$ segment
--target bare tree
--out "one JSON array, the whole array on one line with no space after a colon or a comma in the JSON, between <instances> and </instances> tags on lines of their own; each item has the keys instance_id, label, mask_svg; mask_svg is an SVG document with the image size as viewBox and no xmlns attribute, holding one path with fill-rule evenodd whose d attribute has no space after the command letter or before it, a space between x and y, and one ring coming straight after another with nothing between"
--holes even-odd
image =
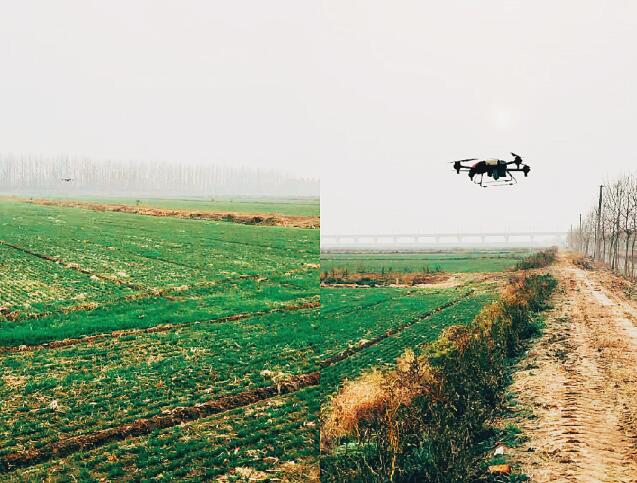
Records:
<instances>
[{"instance_id":1,"label":"bare tree","mask_svg":"<svg viewBox=\"0 0 637 483\"><path fill-rule=\"evenodd\" d=\"M273 170L265 170L204 164L149 162L100 161L88 159L61 157L55 159L32 156L7 156L0 156L0 193L11 194L47 194L145 196L193 196L202 197L239 195L252 196L318 196L320 183L316 179L295 177ZM71 178L72 182L61 182L63 178Z\"/></svg>"},{"instance_id":2,"label":"bare tree","mask_svg":"<svg viewBox=\"0 0 637 483\"><path fill-rule=\"evenodd\" d=\"M631 278L635 278L635 250L637 243L637 175L625 175L605 183L604 196L602 201L600 223L598 236L599 250L599 260L608 265L612 270L623 274ZM570 246L579 250L585 255L591 256L595 249L593 241L596 236L598 208L596 202L573 234Z\"/></svg>"}]
</instances>

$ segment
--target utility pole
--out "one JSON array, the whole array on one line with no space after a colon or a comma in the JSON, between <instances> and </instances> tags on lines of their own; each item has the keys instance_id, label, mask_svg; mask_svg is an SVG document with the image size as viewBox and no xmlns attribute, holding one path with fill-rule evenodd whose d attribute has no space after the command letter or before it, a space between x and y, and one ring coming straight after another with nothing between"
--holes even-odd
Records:
<instances>
[{"instance_id":1,"label":"utility pole","mask_svg":"<svg viewBox=\"0 0 637 483\"><path fill-rule=\"evenodd\" d=\"M595 247L594 260L598 260L600 253L599 254L600 248L600 241L599 237L601 229L601 220L602 198L602 193L603 185L599 185L599 197L597 215L597 224L595 234Z\"/></svg>"},{"instance_id":2,"label":"utility pole","mask_svg":"<svg viewBox=\"0 0 637 483\"><path fill-rule=\"evenodd\" d=\"M583 248L582 229L582 215L580 212L579 217L579 223L578 242L578 250L581 254Z\"/></svg>"}]
</instances>

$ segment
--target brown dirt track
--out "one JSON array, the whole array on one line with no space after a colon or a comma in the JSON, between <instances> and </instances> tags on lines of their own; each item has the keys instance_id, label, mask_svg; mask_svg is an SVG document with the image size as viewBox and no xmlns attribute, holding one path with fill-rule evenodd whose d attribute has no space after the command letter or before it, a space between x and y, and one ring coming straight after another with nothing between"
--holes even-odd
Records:
<instances>
[{"instance_id":1,"label":"brown dirt track","mask_svg":"<svg viewBox=\"0 0 637 483\"><path fill-rule=\"evenodd\" d=\"M618 290L616 277L604 271L588 271L574 265L570 257L562 252L551 271L560 283L554 299L554 308L547 313L545 332L520 365L511 389L519 404L516 409L521 414L530 409L534 416L516 421L529 440L510 454L513 460L532 481L541 482L573 481L582 482L620 482L637 481L637 307Z\"/></svg>"},{"instance_id":2,"label":"brown dirt track","mask_svg":"<svg viewBox=\"0 0 637 483\"><path fill-rule=\"evenodd\" d=\"M195 211L189 210L156 208L118 204L108 204L84 201L36 199L30 200L24 199L18 200L40 205L51 206L73 207L103 212L120 212L151 216L211 220L222 221L253 225L284 226L316 229L320 228L320 216L294 216L274 214L232 212Z\"/></svg>"}]
</instances>

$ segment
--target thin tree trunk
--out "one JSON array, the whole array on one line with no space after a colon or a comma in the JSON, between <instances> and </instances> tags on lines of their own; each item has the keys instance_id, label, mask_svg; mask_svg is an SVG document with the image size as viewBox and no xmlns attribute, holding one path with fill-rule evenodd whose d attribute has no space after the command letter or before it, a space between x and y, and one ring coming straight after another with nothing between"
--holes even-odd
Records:
<instances>
[{"instance_id":1,"label":"thin tree trunk","mask_svg":"<svg viewBox=\"0 0 637 483\"><path fill-rule=\"evenodd\" d=\"M625 258L624 263L624 269L623 271L624 275L628 275L628 252L631 235L632 234L628 231L627 230L626 237L626 241L624 255Z\"/></svg>"},{"instance_id":2,"label":"thin tree trunk","mask_svg":"<svg viewBox=\"0 0 637 483\"><path fill-rule=\"evenodd\" d=\"M637 239L637 235L633 237L633 239L631 253L631 274L633 281L635 278L635 243Z\"/></svg>"}]
</instances>

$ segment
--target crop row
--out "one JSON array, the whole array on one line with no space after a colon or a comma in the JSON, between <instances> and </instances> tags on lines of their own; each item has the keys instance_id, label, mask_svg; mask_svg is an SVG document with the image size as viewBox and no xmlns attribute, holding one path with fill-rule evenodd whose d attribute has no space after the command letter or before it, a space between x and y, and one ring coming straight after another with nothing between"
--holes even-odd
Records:
<instances>
[{"instance_id":1,"label":"crop row","mask_svg":"<svg viewBox=\"0 0 637 483\"><path fill-rule=\"evenodd\" d=\"M403 296L409 292L399 289L378 287L369 290L363 289L351 290L348 288L335 288L321 287L320 291L322 306L321 315L330 315L336 312L340 314L357 311L365 307L369 307Z\"/></svg>"},{"instance_id":2,"label":"crop row","mask_svg":"<svg viewBox=\"0 0 637 483\"><path fill-rule=\"evenodd\" d=\"M272 227L258 227L219 222L203 222L165 218L146 217L117 213L97 213L74 209L15 204L8 204L15 212L14 223L2 229L2 240L46 256L61 260L67 264L76 264L96 275L118 282L132 283L149 289L178 288L182 291L191 287L208 286L215 281L252 276L265 278L281 276L291 271L288 283L293 283L295 278L307 286L313 280L302 276L307 273L301 268L318 262L318 237L313 230ZM135 230L129 228L134 222Z\"/></svg>"},{"instance_id":3,"label":"crop row","mask_svg":"<svg viewBox=\"0 0 637 483\"><path fill-rule=\"evenodd\" d=\"M284 382L293 375L315 371L318 366L318 348L319 342L318 309L272 314L245 320L238 323L201 324L167 332L143 334L132 337L108 338L95 343L55 349L5 354L0 360L0 400L4 401L0 418L0 455L24 450L63 438L131 422L177 406L190 406L225 395Z\"/></svg>"},{"instance_id":4,"label":"crop row","mask_svg":"<svg viewBox=\"0 0 637 483\"><path fill-rule=\"evenodd\" d=\"M271 396L277 387L298 387L288 383L300 374L316 373L319 366L320 335L318 308L250 316L256 313L318 300L318 231L94 212L78 209L2 202L0 229L0 352L0 463L69 441L132 424L158 420L182 407L197 408L206 403L233 399L244 405L246 393ZM242 477L240 468L276 469L288 454L294 459L316 456L318 432L314 422L320 404L316 387L151 434L67 457L0 476L25 480L57 479L180 478L189 477L197 482L219 476ZM24 349L16 346L33 345L96 334L103 336L67 346ZM112 333L119 330L152 328L165 324L183 324L161 332ZM239 314L245 316L231 321L218 319Z\"/></svg>"},{"instance_id":5,"label":"crop row","mask_svg":"<svg viewBox=\"0 0 637 483\"><path fill-rule=\"evenodd\" d=\"M375 289L368 290L362 289L336 289L322 288L321 293L321 328L323 335L321 342L321 358L327 359L343 350L361 343L387 331L399 327L412 320L466 294L466 291L453 289L437 290L420 289L416 290L408 290L399 288L387 289L380 289L388 295L388 299L372 303L369 299L376 301ZM329 307L329 301L325 303L324 294L336 291L344 297L351 295L353 299L351 307L344 307L336 311L324 311L325 306Z\"/></svg>"},{"instance_id":6,"label":"crop row","mask_svg":"<svg viewBox=\"0 0 637 483\"><path fill-rule=\"evenodd\" d=\"M108 213L88 212L81 209L49 207L2 201L3 214L11 215L12 223L3 224L0 248L0 308L0 345L38 344L70 337L77 337L124 329L144 328L162 324L204 320L257 310L264 310L281 303L318 294L318 236L315 230L253 226Z\"/></svg>"},{"instance_id":7,"label":"crop row","mask_svg":"<svg viewBox=\"0 0 637 483\"><path fill-rule=\"evenodd\" d=\"M321 390L324 397L334 393L338 386L346 380L354 378L364 371L373 367L381 367L393 364L398 356L408 347L414 347L434 340L446 326L460 324L465 324L471 321L481 309L493 296L486 294L476 294L462 300L456 304L415 323L372 346L357 352L345 359L322 369L321 374Z\"/></svg>"},{"instance_id":8,"label":"crop row","mask_svg":"<svg viewBox=\"0 0 637 483\"><path fill-rule=\"evenodd\" d=\"M287 472L289 477L296 473L297 478L310 472L318 473L318 468L301 465L305 461L315 461L318 455L318 417L319 391L317 387L311 387L289 395L271 399L243 408L183 425L157 431L148 436L114 443L88 451L80 451L66 458L45 463L4 475L10 481L28 481L115 480L124 478L135 481L151 480L160 481L207 481L219 479L242 480L282 476Z\"/></svg>"},{"instance_id":9,"label":"crop row","mask_svg":"<svg viewBox=\"0 0 637 483\"><path fill-rule=\"evenodd\" d=\"M374 254L327 254L321 256L321 271L326 272L335 269L361 273L370 272L425 272L434 271L457 272L492 272L501 271L514 266L522 257L528 255L528 251L516 250L505 250L503 251L488 251L437 253L408 254L400 253Z\"/></svg>"},{"instance_id":10,"label":"crop row","mask_svg":"<svg viewBox=\"0 0 637 483\"><path fill-rule=\"evenodd\" d=\"M222 285L217 291L208 295L196 297L172 298L153 297L105 303L92 310L87 310L53 314L34 320L3 321L0 333L0 346L14 346L40 344L59 340L128 329L140 329L168 324L203 322L233 315L260 311L291 304L314 297L316 290L300 290L267 283L259 283L253 280L244 280L239 283Z\"/></svg>"},{"instance_id":11,"label":"crop row","mask_svg":"<svg viewBox=\"0 0 637 483\"><path fill-rule=\"evenodd\" d=\"M37 314L77 306L93 302L120 300L134 292L129 288L102 280L94 280L84 274L68 269L59 264L37 258L0 244L0 305L4 314L26 313Z\"/></svg>"}]
</instances>

